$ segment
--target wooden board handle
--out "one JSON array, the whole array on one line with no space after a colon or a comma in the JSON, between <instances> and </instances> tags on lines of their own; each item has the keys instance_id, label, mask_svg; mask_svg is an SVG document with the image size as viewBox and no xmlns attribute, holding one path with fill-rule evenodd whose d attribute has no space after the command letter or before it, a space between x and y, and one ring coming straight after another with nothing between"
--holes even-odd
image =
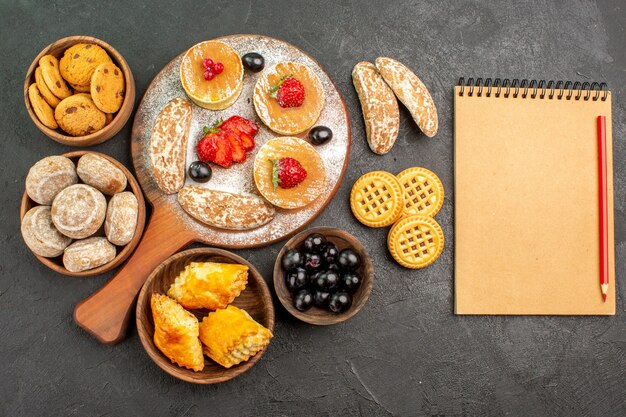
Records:
<instances>
[{"instance_id":1,"label":"wooden board handle","mask_svg":"<svg viewBox=\"0 0 626 417\"><path fill-rule=\"evenodd\" d=\"M168 210L161 210L155 209L146 228L142 239L132 256L102 288L78 304L74 311L74 319L77 324L98 339L101 343L110 344L116 344L124 338L131 313L136 297L143 284L151 272L164 260L175 252L191 243L193 239L192 234L185 228L177 227L180 223L175 214Z\"/></svg>"}]
</instances>

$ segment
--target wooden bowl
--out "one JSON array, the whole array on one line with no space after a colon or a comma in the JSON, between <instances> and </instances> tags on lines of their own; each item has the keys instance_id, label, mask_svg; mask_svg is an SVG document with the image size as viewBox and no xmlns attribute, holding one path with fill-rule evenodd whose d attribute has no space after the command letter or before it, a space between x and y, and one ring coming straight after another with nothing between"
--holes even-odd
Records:
<instances>
[{"instance_id":1,"label":"wooden bowl","mask_svg":"<svg viewBox=\"0 0 626 417\"><path fill-rule=\"evenodd\" d=\"M283 247L277 257L274 268L274 286L278 299L290 314L303 321L315 325L331 325L345 321L357 314L367 301L372 289L374 277L374 270L372 261L366 250L354 236L342 230L329 227L316 227L304 231L291 238ZM352 306L347 311L338 314L331 311L313 306L308 310L303 312L296 309L293 304L293 296L287 288L285 282L285 272L282 267L281 260L284 254L289 250L300 247L306 238L313 233L319 233L325 236L327 240L335 244L341 250L350 247L356 251L361 258L362 264L357 271L363 279L362 284L353 296Z\"/></svg>"},{"instance_id":2,"label":"wooden bowl","mask_svg":"<svg viewBox=\"0 0 626 417\"><path fill-rule=\"evenodd\" d=\"M96 268L80 272L71 272L64 267L62 259L62 255L54 258L48 258L33 254L45 265L56 272L73 277L88 277L98 275L109 271L118 266L127 259L137 246L141 238L144 227L146 215L146 210L145 203L141 189L135 178L126 167L116 160L109 156L97 152L89 151L73 151L62 155L72 160L76 164L82 155L90 153L103 157L112 163L122 171L127 176L127 188L123 191L130 191L136 196L138 203L138 215L137 224L134 235L131 241L119 250L116 256L111 262ZM39 204L33 201L24 190L20 208L20 222L28 211ZM104 236L102 226L95 236ZM108 202L111 196L105 196Z\"/></svg>"},{"instance_id":3,"label":"wooden bowl","mask_svg":"<svg viewBox=\"0 0 626 417\"><path fill-rule=\"evenodd\" d=\"M274 333L274 308L270 292L263 278L256 268L247 261L234 253L224 250L205 247L183 251L172 256L159 265L150 275L143 286L138 298L136 309L136 324L140 339L144 348L153 361L167 373L176 378L189 382L199 384L211 384L223 382L236 377L247 371L259 361L266 349L264 349L248 360L230 368L225 368L205 356L205 368L199 372L178 366L170 361L155 345L153 340L154 330L154 325L150 303L150 298L153 293L165 294L179 273L191 262L201 262L208 261L224 263L235 263L248 266L248 282L244 291L236 298L232 304L246 311L258 322ZM190 310L200 321L208 314L209 310Z\"/></svg>"},{"instance_id":4,"label":"wooden bowl","mask_svg":"<svg viewBox=\"0 0 626 417\"><path fill-rule=\"evenodd\" d=\"M131 115L135 99L135 85L133 75L126 61L118 51L104 41L88 36L71 36L59 40L49 45L40 52L34 60L27 71L24 83L24 98L27 111L36 126L45 134L52 139L60 143L71 146L91 146L99 144L111 138L119 132L126 123ZM106 51L113 61L123 72L125 79L125 95L123 104L110 123L102 129L89 135L75 137L67 134L60 129L51 129L42 124L33 110L28 95L28 87L35 82L35 71L42 56L50 54L60 59L66 49L78 43L90 43L99 45Z\"/></svg>"}]
</instances>

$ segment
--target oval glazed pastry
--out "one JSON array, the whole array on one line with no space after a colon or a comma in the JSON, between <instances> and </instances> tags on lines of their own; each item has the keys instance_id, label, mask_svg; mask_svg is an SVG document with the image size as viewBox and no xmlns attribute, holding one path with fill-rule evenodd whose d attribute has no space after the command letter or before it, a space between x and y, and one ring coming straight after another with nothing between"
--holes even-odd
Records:
<instances>
[{"instance_id":1,"label":"oval glazed pastry","mask_svg":"<svg viewBox=\"0 0 626 417\"><path fill-rule=\"evenodd\" d=\"M110 200L107 209L104 228L106 236L110 242L118 246L122 246L128 244L134 236L138 218L138 201L134 194L130 192L121 192L113 196Z\"/></svg>"},{"instance_id":2,"label":"oval glazed pastry","mask_svg":"<svg viewBox=\"0 0 626 417\"><path fill-rule=\"evenodd\" d=\"M48 156L35 163L30 169L26 178L26 191L29 197L34 201L43 205L50 205L57 194L65 188L78 182L78 178L74 164L71 160L63 156Z\"/></svg>"},{"instance_id":3,"label":"oval glazed pastry","mask_svg":"<svg viewBox=\"0 0 626 417\"><path fill-rule=\"evenodd\" d=\"M302 132L313 126L319 117L324 106L325 96L322 84L316 74L306 66L292 62L283 62L277 64L269 70L264 72L257 80L254 91L253 99L256 112L265 125L275 132L285 135L294 135ZM302 93L303 101L296 98L296 102L280 102L281 88L292 90L285 94L285 96L296 96ZM290 77L298 81L301 87L295 82L287 82Z\"/></svg>"},{"instance_id":4,"label":"oval glazed pastry","mask_svg":"<svg viewBox=\"0 0 626 417\"><path fill-rule=\"evenodd\" d=\"M254 161L254 178L257 189L272 205L287 209L295 209L308 205L321 195L326 184L326 173L324 163L318 152L306 141L293 137L282 137L268 140L259 150ZM285 158L295 159L304 170L306 177L294 187L284 189L281 185L275 186L275 165Z\"/></svg>"},{"instance_id":5,"label":"oval glazed pastry","mask_svg":"<svg viewBox=\"0 0 626 417\"><path fill-rule=\"evenodd\" d=\"M366 131L366 136L370 148L374 153L382 155L388 153L394 145L398 135L400 122L398 104L393 92L386 83L373 64L368 62L358 62L352 72L353 83L357 92L361 105Z\"/></svg>"},{"instance_id":6,"label":"oval glazed pastry","mask_svg":"<svg viewBox=\"0 0 626 417\"><path fill-rule=\"evenodd\" d=\"M241 195L189 185L182 188L178 194L178 202L188 215L205 224L219 228L233 230L246 230L260 227L273 219L275 214L274 208L260 197L252 195Z\"/></svg>"},{"instance_id":7,"label":"oval glazed pastry","mask_svg":"<svg viewBox=\"0 0 626 417\"><path fill-rule=\"evenodd\" d=\"M428 90L422 81L408 68L401 63L393 59L384 57L380 57L376 59L376 66L382 76L398 98L407 108L410 112L415 122L426 136L432 137L437 133L438 127L438 117L435 104Z\"/></svg>"},{"instance_id":8,"label":"oval glazed pastry","mask_svg":"<svg viewBox=\"0 0 626 417\"><path fill-rule=\"evenodd\" d=\"M73 243L64 250L63 263L66 269L71 272L81 272L87 270L93 269L111 262L116 256L116 247L104 237L93 237L86 239L80 240Z\"/></svg>"},{"instance_id":9,"label":"oval glazed pastry","mask_svg":"<svg viewBox=\"0 0 626 417\"><path fill-rule=\"evenodd\" d=\"M193 107L190 101L182 97L178 97L171 100L160 112L155 122L150 139L150 160L154 179L160 189L167 194L172 194L177 192L183 187L185 179L185 169L187 145L192 117Z\"/></svg>"},{"instance_id":10,"label":"oval glazed pastry","mask_svg":"<svg viewBox=\"0 0 626 417\"><path fill-rule=\"evenodd\" d=\"M55 227L52 221L50 206L36 206L29 210L25 215L21 223L21 230L22 236L27 246L37 255L45 257L55 257L61 255L66 247L71 243L72 239L60 233Z\"/></svg>"},{"instance_id":11,"label":"oval glazed pastry","mask_svg":"<svg viewBox=\"0 0 626 417\"><path fill-rule=\"evenodd\" d=\"M127 185L127 179L124 172L107 159L98 155L91 153L86 153L79 159L76 170L79 177L84 183L93 187L105 194L109 195L113 195L126 189Z\"/></svg>"},{"instance_id":12,"label":"oval glazed pastry","mask_svg":"<svg viewBox=\"0 0 626 417\"><path fill-rule=\"evenodd\" d=\"M105 219L107 203L103 194L95 188L85 184L76 184L70 186L59 192L52 203L51 212L53 222L55 226L60 232L69 237L76 239L82 239L93 235L100 227Z\"/></svg>"}]
</instances>

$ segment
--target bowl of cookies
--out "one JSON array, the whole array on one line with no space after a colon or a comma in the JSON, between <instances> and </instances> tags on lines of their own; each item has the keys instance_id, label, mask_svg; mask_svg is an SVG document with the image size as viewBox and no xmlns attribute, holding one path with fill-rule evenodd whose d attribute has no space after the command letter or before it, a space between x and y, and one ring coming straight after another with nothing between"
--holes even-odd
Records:
<instances>
[{"instance_id":1,"label":"bowl of cookies","mask_svg":"<svg viewBox=\"0 0 626 417\"><path fill-rule=\"evenodd\" d=\"M94 276L111 270L127 259L141 239L145 221L145 204L141 190L134 176L118 161L104 154L88 151L76 151L62 155L45 157L33 165L26 176L25 187L20 209L21 232L24 241L31 251L44 265L61 274L77 277Z\"/></svg>"},{"instance_id":2,"label":"bowl of cookies","mask_svg":"<svg viewBox=\"0 0 626 417\"><path fill-rule=\"evenodd\" d=\"M340 323L356 315L366 303L373 287L374 273L373 263L366 250L356 238L343 230L329 227L316 227L302 232L290 239L278 254L275 264L273 277L275 290L278 298L287 311L295 317L310 324L319 325L328 325Z\"/></svg>"},{"instance_id":3,"label":"bowl of cookies","mask_svg":"<svg viewBox=\"0 0 626 417\"><path fill-rule=\"evenodd\" d=\"M54 42L42 50L33 61L27 72L24 84L24 97L27 110L35 125L50 138L62 144L73 146L90 146L102 143L117 134L129 119L134 105L135 87L133 75L126 61L118 51L104 41L88 36L71 36Z\"/></svg>"},{"instance_id":4,"label":"bowl of cookies","mask_svg":"<svg viewBox=\"0 0 626 417\"><path fill-rule=\"evenodd\" d=\"M245 372L260 360L273 336L274 324L274 309L270 292L263 278L253 265L246 260L228 251L204 247L183 251L172 256L159 265L146 280L138 297L136 309L136 325L142 345L152 360L167 373L179 379L196 384L212 384L227 381Z\"/></svg>"}]
</instances>

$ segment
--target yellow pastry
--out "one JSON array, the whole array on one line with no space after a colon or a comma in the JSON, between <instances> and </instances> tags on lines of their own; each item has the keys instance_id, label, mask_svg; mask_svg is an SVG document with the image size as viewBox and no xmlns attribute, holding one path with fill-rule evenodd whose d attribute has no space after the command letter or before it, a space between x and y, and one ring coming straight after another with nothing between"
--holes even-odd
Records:
<instances>
[{"instance_id":1,"label":"yellow pastry","mask_svg":"<svg viewBox=\"0 0 626 417\"><path fill-rule=\"evenodd\" d=\"M433 263L439 257L443 250L444 246L444 234L439 224L431 217L419 215L414 215L400 219L392 228L389 233L387 242L389 251L393 258L401 265L407 268L416 269L425 267Z\"/></svg>"},{"instance_id":2,"label":"yellow pastry","mask_svg":"<svg viewBox=\"0 0 626 417\"><path fill-rule=\"evenodd\" d=\"M403 171L396 176L401 184L404 195L404 203L402 215L405 216L418 214L433 217L436 215L442 206L444 199L444 187L437 175L433 172L425 168L419 167L413 167Z\"/></svg>"},{"instance_id":3,"label":"yellow pastry","mask_svg":"<svg viewBox=\"0 0 626 417\"><path fill-rule=\"evenodd\" d=\"M393 223L402 215L403 197L402 189L398 180L394 175L384 171L374 171L363 175L354 183L350 196L350 201L351 209L355 217L363 224L370 227L384 227Z\"/></svg>"},{"instance_id":4,"label":"yellow pastry","mask_svg":"<svg viewBox=\"0 0 626 417\"><path fill-rule=\"evenodd\" d=\"M213 310L227 307L246 287L248 275L248 267L244 265L224 263L204 262L190 262L178 276L167 292L168 295L177 301L184 307L188 309L199 309L204 308Z\"/></svg>"},{"instance_id":5,"label":"yellow pastry","mask_svg":"<svg viewBox=\"0 0 626 417\"><path fill-rule=\"evenodd\" d=\"M180 68L180 76L182 85L188 96L199 106L212 110L220 110L231 106L237 99L243 88L243 65L237 52L227 44L219 41L205 41L195 45L187 51L182 60ZM215 74L212 79L208 79L204 76L207 69L203 63L205 59L211 59L214 65L220 64L223 69L218 74L215 66L211 71Z\"/></svg>"},{"instance_id":6,"label":"yellow pastry","mask_svg":"<svg viewBox=\"0 0 626 417\"><path fill-rule=\"evenodd\" d=\"M196 371L201 371L204 367L204 360L201 343L199 339L199 323L195 316L187 311L183 307L167 296L154 293L151 298L151 306L154 324L154 343L160 351L174 363Z\"/></svg>"},{"instance_id":7,"label":"yellow pastry","mask_svg":"<svg viewBox=\"0 0 626 417\"><path fill-rule=\"evenodd\" d=\"M293 209L303 207L314 201L324 190L326 182L326 174L323 160L317 151L307 142L301 139L293 137L280 137L268 141L259 149L254 162L254 178L257 189L272 205L287 209ZM284 158L291 158L296 160L306 173L306 177L294 187L286 188L273 181L278 178L274 176L276 164L281 165Z\"/></svg>"},{"instance_id":8,"label":"yellow pastry","mask_svg":"<svg viewBox=\"0 0 626 417\"><path fill-rule=\"evenodd\" d=\"M253 100L256 112L265 125L277 133L285 135L295 135L308 129L317 121L324 106L325 96L322 84L318 77L307 66L290 62L281 62L262 74L257 81L254 91ZM288 78L294 78L301 83L304 93L304 99L301 105L294 107L282 107L274 96L277 92L277 87Z\"/></svg>"},{"instance_id":9,"label":"yellow pastry","mask_svg":"<svg viewBox=\"0 0 626 417\"><path fill-rule=\"evenodd\" d=\"M216 362L227 368L248 360L268 345L272 335L271 331L255 321L247 312L229 304L226 309L221 309L211 313L203 319L200 325L200 339L203 345L204 353Z\"/></svg>"}]
</instances>

